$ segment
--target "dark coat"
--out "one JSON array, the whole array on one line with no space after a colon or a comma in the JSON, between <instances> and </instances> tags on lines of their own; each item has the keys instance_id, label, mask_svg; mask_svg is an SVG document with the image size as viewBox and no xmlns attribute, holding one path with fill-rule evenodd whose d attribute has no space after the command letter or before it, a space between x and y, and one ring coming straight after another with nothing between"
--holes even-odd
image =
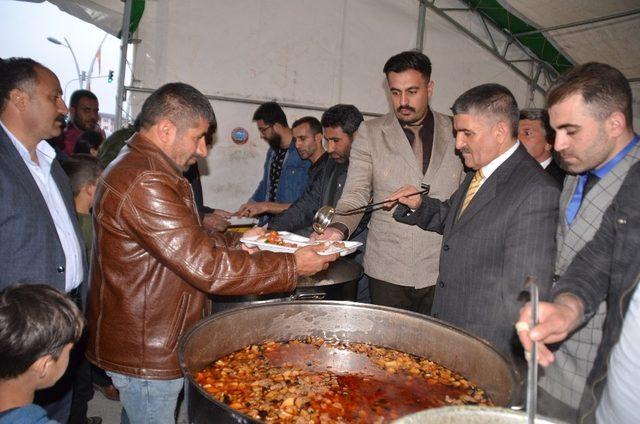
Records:
<instances>
[{"instance_id":1,"label":"dark coat","mask_svg":"<svg viewBox=\"0 0 640 424\"><path fill-rule=\"evenodd\" d=\"M485 181L463 214L456 220L457 215L473 176L472 171L450 199L444 202L431 198L425 198L420 208L410 215L406 206L399 207L395 215L397 220L444 234L439 266L439 274L432 311L433 316L470 331L487 340L507 354L513 355L515 337L514 324L518 319L521 302L517 299L527 276L536 276L543 297L548 294L552 281L556 246L554 237L557 226L559 189L554 181L521 146Z\"/></svg>"},{"instance_id":2,"label":"dark coat","mask_svg":"<svg viewBox=\"0 0 640 424\"><path fill-rule=\"evenodd\" d=\"M0 210L0 290L17 281L51 285L61 291L65 292L65 256L51 214L37 184L27 166L4 130L0 127L0 198L3 204ZM84 240L77 220L71 187L67 177L57 160L52 161L51 174L62 196L79 241ZM87 259L84 250L81 248L85 282L88 274ZM83 298L86 290L82 290ZM82 283L81 290L86 285Z\"/></svg>"},{"instance_id":3,"label":"dark coat","mask_svg":"<svg viewBox=\"0 0 640 424\"><path fill-rule=\"evenodd\" d=\"M588 377L579 412L579 423L594 422L597 404L600 399L607 380L608 364L613 347L618 341L621 333L623 321L631 299L640 279L640 162L631 168L617 195L605 213L601 224L595 236L577 255L563 276L554 287L553 294L572 293L580 298L585 305L585 322L589 321L597 311L600 302L607 300L607 311L602 338L592 370Z\"/></svg>"}]
</instances>

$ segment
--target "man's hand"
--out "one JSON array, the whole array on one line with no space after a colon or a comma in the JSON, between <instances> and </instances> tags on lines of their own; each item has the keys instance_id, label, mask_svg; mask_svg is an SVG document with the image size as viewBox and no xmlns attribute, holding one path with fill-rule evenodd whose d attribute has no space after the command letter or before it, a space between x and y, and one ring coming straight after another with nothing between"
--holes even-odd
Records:
<instances>
[{"instance_id":1,"label":"man's hand","mask_svg":"<svg viewBox=\"0 0 640 424\"><path fill-rule=\"evenodd\" d=\"M266 225L262 227L260 226L255 226L249 230L245 232L244 231L243 237L246 238L257 237L265 235L267 231L267 227Z\"/></svg>"},{"instance_id":2,"label":"man's hand","mask_svg":"<svg viewBox=\"0 0 640 424\"><path fill-rule=\"evenodd\" d=\"M414 210L419 208L422 203L422 196L415 194L420 191L420 190L413 186L409 185L405 185L398 189L390 195L383 200L387 202L384 206L388 209L394 206L396 202L403 204L410 208ZM409 195L413 195L414 196L406 197Z\"/></svg>"},{"instance_id":3,"label":"man's hand","mask_svg":"<svg viewBox=\"0 0 640 424\"><path fill-rule=\"evenodd\" d=\"M262 227L258 226L254 226L253 228L245 232L243 235L244 238L247 238L263 236L266 232L266 226ZM256 247L249 247L245 244L241 242L241 249L251 254L258 252L260 250Z\"/></svg>"},{"instance_id":4,"label":"man's hand","mask_svg":"<svg viewBox=\"0 0 640 424\"><path fill-rule=\"evenodd\" d=\"M539 342L538 347L538 357L540 365L546 367L552 363L555 359L554 354L544 345L555 343L564 340L568 335L572 331L580 324L584 311L584 306L581 300L574 295L566 293L558 296L553 303L543 302L539 302L538 319L539 323L532 329L526 328L531 322L531 305L529 301L520 311L520 321L516 324L518 331L518 335L525 350L529 352L534 341ZM524 328L518 328L522 325Z\"/></svg>"},{"instance_id":5,"label":"man's hand","mask_svg":"<svg viewBox=\"0 0 640 424\"><path fill-rule=\"evenodd\" d=\"M339 254L323 255L319 255L317 252L325 251L329 246L327 242L322 244L308 246L298 249L294 254L297 267L297 274L300 276L309 276L328 268L329 264L339 258Z\"/></svg>"},{"instance_id":6,"label":"man's hand","mask_svg":"<svg viewBox=\"0 0 640 424\"><path fill-rule=\"evenodd\" d=\"M343 233L339 230L335 228L329 227L321 234L315 232L310 235L310 240L315 241L343 241Z\"/></svg>"},{"instance_id":7,"label":"man's hand","mask_svg":"<svg viewBox=\"0 0 640 424\"><path fill-rule=\"evenodd\" d=\"M213 214L223 218L228 219L232 216L233 216L233 213L222 209L214 209Z\"/></svg>"},{"instance_id":8,"label":"man's hand","mask_svg":"<svg viewBox=\"0 0 640 424\"><path fill-rule=\"evenodd\" d=\"M245 217L253 217L258 216L264 214L277 214L282 212L287 209L290 205L289 203L269 202L250 202L242 205L235 215Z\"/></svg>"},{"instance_id":9,"label":"man's hand","mask_svg":"<svg viewBox=\"0 0 640 424\"><path fill-rule=\"evenodd\" d=\"M239 210L233 214L242 217L252 217L260 215L264 213L266 208L264 204L268 202L249 202L240 206Z\"/></svg>"},{"instance_id":10,"label":"man's hand","mask_svg":"<svg viewBox=\"0 0 640 424\"><path fill-rule=\"evenodd\" d=\"M224 217L214 212L210 213L204 215L202 225L208 230L223 232L226 230L229 225L229 221Z\"/></svg>"}]
</instances>

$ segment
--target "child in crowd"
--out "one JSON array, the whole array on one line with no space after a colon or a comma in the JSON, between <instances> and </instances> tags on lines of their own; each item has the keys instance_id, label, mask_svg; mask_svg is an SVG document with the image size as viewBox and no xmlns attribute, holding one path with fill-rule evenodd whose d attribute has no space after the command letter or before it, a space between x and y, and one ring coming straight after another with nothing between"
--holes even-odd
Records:
<instances>
[{"instance_id":1,"label":"child in crowd","mask_svg":"<svg viewBox=\"0 0 640 424\"><path fill-rule=\"evenodd\" d=\"M76 142L73 153L76 154L89 154L92 156L97 157L100 146L104 139L102 133L95 131L86 131L80 135Z\"/></svg>"},{"instance_id":2,"label":"child in crowd","mask_svg":"<svg viewBox=\"0 0 640 424\"><path fill-rule=\"evenodd\" d=\"M71 299L51 286L43 285L13 284L0 292L0 424L18 423L25 424L45 424L56 423L47 418L45 410L33 403L35 391L53 386L63 375L68 365L70 351L81 335L84 325L84 320L80 311Z\"/></svg>"},{"instance_id":3,"label":"child in crowd","mask_svg":"<svg viewBox=\"0 0 640 424\"><path fill-rule=\"evenodd\" d=\"M87 258L91 257L90 252L93 240L93 225L91 211L97 181L102 171L102 168L98 159L92 155L86 154L75 154L62 161L62 167L69 178L74 198L76 212L83 236L87 253Z\"/></svg>"}]
</instances>

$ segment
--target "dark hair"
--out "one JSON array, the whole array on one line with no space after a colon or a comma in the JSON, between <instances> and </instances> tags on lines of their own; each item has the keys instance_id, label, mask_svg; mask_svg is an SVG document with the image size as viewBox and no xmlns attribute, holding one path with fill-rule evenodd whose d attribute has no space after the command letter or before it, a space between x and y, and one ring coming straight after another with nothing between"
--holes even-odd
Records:
<instances>
[{"instance_id":1,"label":"dark hair","mask_svg":"<svg viewBox=\"0 0 640 424\"><path fill-rule=\"evenodd\" d=\"M65 158L60 164L70 180L72 190L74 197L78 195L85 184L90 183L95 183L98 179L102 171L102 167L99 160L95 157L89 154L78 153Z\"/></svg>"},{"instance_id":2,"label":"dark hair","mask_svg":"<svg viewBox=\"0 0 640 424\"><path fill-rule=\"evenodd\" d=\"M383 71L388 78L390 72L400 73L412 69L421 73L427 82L430 80L432 69L431 60L424 54L417 51L406 51L395 55L388 59L384 66Z\"/></svg>"},{"instance_id":3,"label":"dark hair","mask_svg":"<svg viewBox=\"0 0 640 424\"><path fill-rule=\"evenodd\" d=\"M18 88L25 90L30 89L37 84L37 76L36 67L45 68L41 64L29 58L21 58L14 57L6 59L0 59L0 112L3 112L9 99L11 91Z\"/></svg>"},{"instance_id":4,"label":"dark hair","mask_svg":"<svg viewBox=\"0 0 640 424\"><path fill-rule=\"evenodd\" d=\"M85 131L77 138L73 153L76 154L80 153L83 154L90 154L90 149L98 150L100 146L103 141L103 137L101 133L96 131Z\"/></svg>"},{"instance_id":5,"label":"dark hair","mask_svg":"<svg viewBox=\"0 0 640 424\"><path fill-rule=\"evenodd\" d=\"M70 98L69 105L71 107L72 107L76 108L79 102L82 98L88 98L92 100L98 101L98 99L96 95L90 91L85 89L81 89L73 92Z\"/></svg>"},{"instance_id":6,"label":"dark hair","mask_svg":"<svg viewBox=\"0 0 640 424\"><path fill-rule=\"evenodd\" d=\"M469 89L456 99L451 109L455 115L462 114L494 115L504 118L510 126L512 137L516 138L518 134L519 115L517 103L512 93L505 87L499 84L490 83L480 85Z\"/></svg>"},{"instance_id":7,"label":"dark hair","mask_svg":"<svg viewBox=\"0 0 640 424\"><path fill-rule=\"evenodd\" d=\"M340 127L343 132L352 137L364 120L362 113L353 105L343 104L338 104L331 107L324 112L321 118L322 127Z\"/></svg>"},{"instance_id":8,"label":"dark hair","mask_svg":"<svg viewBox=\"0 0 640 424\"><path fill-rule=\"evenodd\" d=\"M210 125L216 123L215 115L209 100L197 89L187 84L177 82L163 85L150 95L145 101L137 118L141 128L148 128L154 125L161 119L167 119L173 122L180 132L197 125L197 120L201 118L207 121Z\"/></svg>"},{"instance_id":9,"label":"dark hair","mask_svg":"<svg viewBox=\"0 0 640 424\"><path fill-rule=\"evenodd\" d=\"M520 110L519 119L522 120L541 121L543 130L545 131L545 138L548 144L554 144L555 136L555 132L551 126L550 123L548 111L546 109L538 108L529 108Z\"/></svg>"},{"instance_id":10,"label":"dark hair","mask_svg":"<svg viewBox=\"0 0 640 424\"><path fill-rule=\"evenodd\" d=\"M622 112L625 116L627 128L632 129L633 120L632 111L632 94L629 82L619 70L607 64L592 62L575 67L559 77L547 92L547 109L574 94L580 94L597 119L604 120L615 112Z\"/></svg>"},{"instance_id":11,"label":"dark hair","mask_svg":"<svg viewBox=\"0 0 640 424\"><path fill-rule=\"evenodd\" d=\"M299 119L294 122L291 128L295 128L296 127L304 124L308 124L311 131L313 135L320 134L322 133L322 127L320 121L316 118L312 116L306 116Z\"/></svg>"},{"instance_id":12,"label":"dark hair","mask_svg":"<svg viewBox=\"0 0 640 424\"><path fill-rule=\"evenodd\" d=\"M288 127L288 122L286 116L281 107L277 103L273 102L268 102L260 105L254 113L253 117L253 121L262 120L269 125L273 125L277 123L281 124L283 126Z\"/></svg>"},{"instance_id":13,"label":"dark hair","mask_svg":"<svg viewBox=\"0 0 640 424\"><path fill-rule=\"evenodd\" d=\"M64 346L69 343L76 343L81 336L84 325L84 320L80 311L76 305L69 297L48 285L14 284L0 291L0 380L15 378L27 371L30 366L41 357L50 355L57 360Z\"/></svg>"}]
</instances>

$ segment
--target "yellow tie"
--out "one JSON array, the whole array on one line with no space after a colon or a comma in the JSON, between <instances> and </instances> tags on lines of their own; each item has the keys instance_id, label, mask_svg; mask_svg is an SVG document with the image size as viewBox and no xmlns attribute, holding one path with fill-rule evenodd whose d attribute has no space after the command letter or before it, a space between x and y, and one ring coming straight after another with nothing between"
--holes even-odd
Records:
<instances>
[{"instance_id":1,"label":"yellow tie","mask_svg":"<svg viewBox=\"0 0 640 424\"><path fill-rule=\"evenodd\" d=\"M463 212L471 201L479 188L480 184L484 177L480 168L475 174L471 182L465 197L464 201L460 210L459 216L461 216Z\"/></svg>"}]
</instances>

